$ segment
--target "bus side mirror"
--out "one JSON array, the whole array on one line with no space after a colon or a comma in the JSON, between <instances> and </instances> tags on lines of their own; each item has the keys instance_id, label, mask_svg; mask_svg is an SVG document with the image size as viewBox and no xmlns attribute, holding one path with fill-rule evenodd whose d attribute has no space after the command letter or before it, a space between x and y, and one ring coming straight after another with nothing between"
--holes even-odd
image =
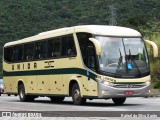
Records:
<instances>
[{"instance_id":1,"label":"bus side mirror","mask_svg":"<svg viewBox=\"0 0 160 120\"><path fill-rule=\"evenodd\" d=\"M89 38L90 41L92 41L96 49L96 53L99 57L101 55L102 51L100 42L96 39L94 38Z\"/></svg>"},{"instance_id":2,"label":"bus side mirror","mask_svg":"<svg viewBox=\"0 0 160 120\"><path fill-rule=\"evenodd\" d=\"M155 42L154 44L154 42L149 40L145 40L146 43L150 44L153 48L153 53L155 58L158 57L158 46L157 46Z\"/></svg>"}]
</instances>

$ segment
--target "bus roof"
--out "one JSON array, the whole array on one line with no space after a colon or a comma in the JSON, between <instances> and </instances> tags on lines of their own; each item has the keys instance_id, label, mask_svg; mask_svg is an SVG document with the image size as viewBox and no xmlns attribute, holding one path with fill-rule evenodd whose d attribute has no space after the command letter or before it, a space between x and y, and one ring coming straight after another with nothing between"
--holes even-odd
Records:
<instances>
[{"instance_id":1,"label":"bus roof","mask_svg":"<svg viewBox=\"0 0 160 120\"><path fill-rule=\"evenodd\" d=\"M137 31L133 29L124 27L117 26L113 26L99 25L85 25L83 26L76 26L75 28L75 32L83 32L81 31L87 32L98 35L111 36L121 36L126 37L124 36L133 37L141 37L141 34Z\"/></svg>"},{"instance_id":2,"label":"bus roof","mask_svg":"<svg viewBox=\"0 0 160 120\"><path fill-rule=\"evenodd\" d=\"M7 43L6 43L4 47L13 45L18 44L29 42L37 40L45 39L54 37L63 35L72 34L74 32L78 33L79 32L84 32L93 34L97 35L112 36L119 37L117 36L130 37L141 37L141 34L137 31L136 30L124 27L115 26L99 25L80 25L82 26L78 26L62 28L54 30L44 32L40 33L37 35L26 38L19 40Z\"/></svg>"}]
</instances>

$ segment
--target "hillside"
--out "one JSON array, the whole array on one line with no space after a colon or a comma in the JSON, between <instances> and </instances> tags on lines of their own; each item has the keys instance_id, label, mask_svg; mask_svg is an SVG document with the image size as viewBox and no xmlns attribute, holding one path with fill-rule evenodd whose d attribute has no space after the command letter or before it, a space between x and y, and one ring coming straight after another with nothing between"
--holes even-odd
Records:
<instances>
[{"instance_id":1,"label":"hillside","mask_svg":"<svg viewBox=\"0 0 160 120\"><path fill-rule=\"evenodd\" d=\"M97 24L108 25L111 20L111 11L110 6L113 6L115 10L114 15L115 13L115 19L118 26L124 26L133 28L141 32L145 37L152 38L153 35L156 36L156 40L159 36L160 30L160 13L159 15L160 7L160 0L82 0L26 0L1 0L0 3L0 44L1 42L0 51L1 49L0 60L2 55L2 47L6 42L15 40L34 35L41 32L50 30L58 28L72 26L76 25L93 24ZM1 79L1 74L0 77Z\"/></svg>"},{"instance_id":2,"label":"hillside","mask_svg":"<svg viewBox=\"0 0 160 120\"><path fill-rule=\"evenodd\" d=\"M160 20L160 14L158 14L160 9L160 0L89 0L83 0L85 1L77 0L62 0L58 1L54 0L15 0L4 0L0 2L0 39L2 40L9 41L19 39L36 34L40 32L49 30L62 27L85 24L109 24L110 16L110 11L109 6L112 5L116 8L116 17L117 25L131 27L136 29L148 35L151 32L160 32L159 24L160 25L159 18Z\"/></svg>"}]
</instances>

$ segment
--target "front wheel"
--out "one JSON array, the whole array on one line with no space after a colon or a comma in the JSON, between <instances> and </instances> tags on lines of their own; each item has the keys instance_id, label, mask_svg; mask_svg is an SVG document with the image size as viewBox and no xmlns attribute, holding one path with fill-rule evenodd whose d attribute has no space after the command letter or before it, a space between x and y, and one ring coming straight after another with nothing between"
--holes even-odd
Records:
<instances>
[{"instance_id":1,"label":"front wheel","mask_svg":"<svg viewBox=\"0 0 160 120\"><path fill-rule=\"evenodd\" d=\"M72 95L73 103L77 105L85 104L86 102L86 98L81 97L79 85L77 83L73 85L72 90Z\"/></svg>"},{"instance_id":2,"label":"front wheel","mask_svg":"<svg viewBox=\"0 0 160 120\"><path fill-rule=\"evenodd\" d=\"M112 101L117 105L121 105L125 102L126 98L126 97L122 98L112 98Z\"/></svg>"}]
</instances>

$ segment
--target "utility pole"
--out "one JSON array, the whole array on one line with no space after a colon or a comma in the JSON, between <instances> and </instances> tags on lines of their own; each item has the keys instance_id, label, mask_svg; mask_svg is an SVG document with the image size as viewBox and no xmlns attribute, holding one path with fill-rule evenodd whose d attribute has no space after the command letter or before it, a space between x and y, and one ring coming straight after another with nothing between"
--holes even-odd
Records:
<instances>
[{"instance_id":1,"label":"utility pole","mask_svg":"<svg viewBox=\"0 0 160 120\"><path fill-rule=\"evenodd\" d=\"M116 20L117 16L116 13L116 9L113 5L109 5L109 14L110 12L109 19L109 25L117 25L117 21Z\"/></svg>"}]
</instances>

